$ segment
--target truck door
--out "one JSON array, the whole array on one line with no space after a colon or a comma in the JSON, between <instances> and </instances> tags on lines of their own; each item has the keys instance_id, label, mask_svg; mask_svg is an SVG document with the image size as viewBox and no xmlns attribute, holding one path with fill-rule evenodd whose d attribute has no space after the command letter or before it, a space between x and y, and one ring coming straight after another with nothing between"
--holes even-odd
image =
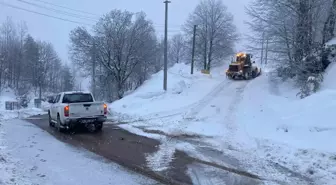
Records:
<instances>
[{"instance_id":1,"label":"truck door","mask_svg":"<svg viewBox=\"0 0 336 185\"><path fill-rule=\"evenodd\" d=\"M57 105L60 99L60 94L58 94L55 99L54 103L51 105L51 110L50 108L51 112L51 117L54 121L55 120L57 119L57 106L59 105Z\"/></svg>"}]
</instances>

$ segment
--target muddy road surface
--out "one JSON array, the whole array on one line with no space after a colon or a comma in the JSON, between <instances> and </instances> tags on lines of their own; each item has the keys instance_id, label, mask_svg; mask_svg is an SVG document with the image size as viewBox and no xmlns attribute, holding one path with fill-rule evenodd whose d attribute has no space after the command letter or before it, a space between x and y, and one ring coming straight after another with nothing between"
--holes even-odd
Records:
<instances>
[{"instance_id":1,"label":"muddy road surface","mask_svg":"<svg viewBox=\"0 0 336 185\"><path fill-rule=\"evenodd\" d=\"M90 133L83 129L78 129L73 133L59 133L55 128L49 127L47 115L39 115L24 119L27 121L34 124L52 135L59 140L72 146L86 149L134 171L144 175L155 180L160 184L176 184L181 185L188 184L217 184L219 182L209 181L210 178L204 181L204 177L201 179L197 178L205 174L205 170L208 174L210 169L216 167L216 174L220 168L215 166L188 156L186 153L178 150L174 153L173 159L170 163L168 169L159 172L155 172L148 167L148 162L145 157L157 152L161 142L157 141L157 140L133 134L113 124L105 124L101 132L94 133ZM239 181L231 179L230 170L221 169L223 175L220 175L224 184L232 185L241 184L262 184L258 177L251 174L241 174L234 172L235 179L239 179ZM201 163L202 167L198 167Z\"/></svg>"}]
</instances>

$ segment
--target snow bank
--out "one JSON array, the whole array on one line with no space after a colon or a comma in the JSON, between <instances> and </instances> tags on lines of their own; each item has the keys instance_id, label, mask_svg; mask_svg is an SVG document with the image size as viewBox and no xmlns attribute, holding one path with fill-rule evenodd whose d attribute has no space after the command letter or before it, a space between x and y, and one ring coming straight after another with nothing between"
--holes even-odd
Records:
<instances>
[{"instance_id":1,"label":"snow bank","mask_svg":"<svg viewBox=\"0 0 336 185\"><path fill-rule=\"evenodd\" d=\"M335 84L336 76L336 63L331 63L326 70L325 74L324 75L323 84L322 82L321 89L324 90L329 89L336 90L336 82Z\"/></svg>"},{"instance_id":2,"label":"snow bank","mask_svg":"<svg viewBox=\"0 0 336 185\"><path fill-rule=\"evenodd\" d=\"M331 166L336 165L336 161L333 159L336 154L336 146L329 142L336 140L336 124L334 121L332 112L336 109L336 90L327 88L334 86L326 82L323 90L304 99L298 99L287 93L284 89L292 89L284 83L275 86L274 81L270 81L268 77L264 75L248 84L244 92L244 96L238 108L241 112L241 115L237 117L237 123L245 130L246 134L258 144L254 153L259 156L276 162L302 174L310 177L320 184L330 184L335 176ZM330 70L335 70L336 68Z\"/></svg>"},{"instance_id":3,"label":"snow bank","mask_svg":"<svg viewBox=\"0 0 336 185\"><path fill-rule=\"evenodd\" d=\"M336 98L336 91L332 90L325 90L310 96L302 100L290 98L280 93L276 94L271 94L272 85L268 80L266 76L262 76L249 84L244 93L244 98L240 106L243 115L238 118L240 124L244 125L249 134L257 138L261 138L283 143L302 149L316 149L329 152L336 152L336 146L329 146L328 139L336 139L336 125L333 121L332 114L330 114L330 110L336 109L336 101L332 101Z\"/></svg>"},{"instance_id":4,"label":"snow bank","mask_svg":"<svg viewBox=\"0 0 336 185\"><path fill-rule=\"evenodd\" d=\"M325 43L327 44L324 45L330 46L331 45L335 45L336 43L336 37L332 39Z\"/></svg>"},{"instance_id":5,"label":"snow bank","mask_svg":"<svg viewBox=\"0 0 336 185\"><path fill-rule=\"evenodd\" d=\"M190 73L190 66L180 63L181 64L176 64L168 70L168 88L166 92L163 89L163 70L155 74L140 87L122 99L114 102L109 107L112 112L126 113L128 114L142 116L150 114L168 111L190 105L205 95L216 85L220 83L220 79L212 78L208 75L201 74L199 71L195 71L193 76ZM220 75L220 73L211 75L215 77ZM221 73L223 74L224 69Z\"/></svg>"},{"instance_id":6,"label":"snow bank","mask_svg":"<svg viewBox=\"0 0 336 185\"><path fill-rule=\"evenodd\" d=\"M42 110L37 108L34 108L34 101L33 99L29 102L28 107L23 109L17 110L5 110L5 102L8 101L18 101L13 90L9 89L6 89L2 91L0 95L0 122L6 120L17 118L21 118L20 119L35 115L44 114L45 114L47 109L50 105L46 102L42 102ZM33 93L31 93L32 98L33 97Z\"/></svg>"},{"instance_id":7,"label":"snow bank","mask_svg":"<svg viewBox=\"0 0 336 185\"><path fill-rule=\"evenodd\" d=\"M5 102L8 101L17 101L16 98L15 94L14 94L13 90L9 89L7 89L3 90L0 94L0 110L5 110Z\"/></svg>"}]
</instances>

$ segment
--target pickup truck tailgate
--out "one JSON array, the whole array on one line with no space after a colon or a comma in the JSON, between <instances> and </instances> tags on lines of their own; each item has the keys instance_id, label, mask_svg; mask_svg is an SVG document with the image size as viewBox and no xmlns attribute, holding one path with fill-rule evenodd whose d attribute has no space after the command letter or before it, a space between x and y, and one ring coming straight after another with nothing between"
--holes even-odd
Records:
<instances>
[{"instance_id":1,"label":"pickup truck tailgate","mask_svg":"<svg viewBox=\"0 0 336 185\"><path fill-rule=\"evenodd\" d=\"M104 115L104 103L100 102L89 102L85 103L73 103L69 104L69 109L70 117L89 117L93 116Z\"/></svg>"}]
</instances>

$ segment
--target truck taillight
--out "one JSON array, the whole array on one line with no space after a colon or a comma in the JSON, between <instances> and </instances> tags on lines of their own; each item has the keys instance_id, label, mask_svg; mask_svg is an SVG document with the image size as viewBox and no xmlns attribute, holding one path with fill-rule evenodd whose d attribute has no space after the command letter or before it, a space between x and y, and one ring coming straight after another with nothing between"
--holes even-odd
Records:
<instances>
[{"instance_id":1,"label":"truck taillight","mask_svg":"<svg viewBox=\"0 0 336 185\"><path fill-rule=\"evenodd\" d=\"M69 117L69 106L65 106L64 109L64 115L65 117Z\"/></svg>"},{"instance_id":2,"label":"truck taillight","mask_svg":"<svg viewBox=\"0 0 336 185\"><path fill-rule=\"evenodd\" d=\"M104 115L108 114L107 113L107 104L104 104Z\"/></svg>"}]
</instances>

